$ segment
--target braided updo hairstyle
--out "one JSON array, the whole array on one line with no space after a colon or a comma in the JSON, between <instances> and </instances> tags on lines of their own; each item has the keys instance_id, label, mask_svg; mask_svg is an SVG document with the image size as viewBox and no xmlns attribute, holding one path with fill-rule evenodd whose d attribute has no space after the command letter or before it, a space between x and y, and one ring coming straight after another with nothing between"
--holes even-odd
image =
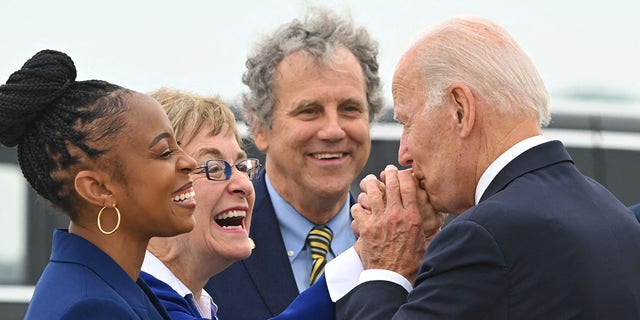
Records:
<instances>
[{"instance_id":1,"label":"braided updo hairstyle","mask_svg":"<svg viewBox=\"0 0 640 320\"><path fill-rule=\"evenodd\" d=\"M127 124L121 114L125 111L124 95L131 93L127 89L99 80L75 81L76 71L74 64L70 57L60 51L44 50L36 54L24 64L22 68L11 75L5 84L0 86L0 144L9 147L17 146L18 160L24 176L37 193L64 211L73 219L78 216L74 209L79 196L75 191L74 184L75 176L79 170L88 168L114 144L113 137Z\"/></svg>"}]
</instances>

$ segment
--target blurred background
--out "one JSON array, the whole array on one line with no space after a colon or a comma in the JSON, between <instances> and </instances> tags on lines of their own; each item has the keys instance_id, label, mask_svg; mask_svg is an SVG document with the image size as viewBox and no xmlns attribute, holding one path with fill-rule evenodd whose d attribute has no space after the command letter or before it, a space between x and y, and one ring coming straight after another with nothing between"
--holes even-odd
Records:
<instances>
[{"instance_id":1,"label":"blurred background","mask_svg":"<svg viewBox=\"0 0 640 320\"><path fill-rule=\"evenodd\" d=\"M402 53L425 28L448 17L456 15L480 15L500 23L512 34L536 64L551 93L553 120L545 134L566 144L580 169L606 186L627 205L640 202L640 193L634 185L640 180L640 50L640 18L640 1L625 0L591 1L566 0L402 1L362 0L343 1L227 0L136 1L38 0L1 0L0 6L0 77L3 82L38 50L53 49L65 52L75 61L79 80L102 79L142 92L147 92L165 86L187 90L202 94L217 94L237 107L239 95L245 89L241 82L245 59L253 44L282 23L304 15L306 7L323 6L352 17L355 24L365 26L380 44L379 60L387 107L386 117L372 128L374 141L371 158L363 173L378 173L386 163L395 163L400 128L390 119L391 101L390 86L395 64ZM52 228L66 226L66 219L56 214L41 200L37 199L24 180L17 164L14 149L0 149L0 192L7 200L0 208L0 225L4 226L0 239L0 313L3 319L21 319L36 281L48 259Z\"/></svg>"}]
</instances>

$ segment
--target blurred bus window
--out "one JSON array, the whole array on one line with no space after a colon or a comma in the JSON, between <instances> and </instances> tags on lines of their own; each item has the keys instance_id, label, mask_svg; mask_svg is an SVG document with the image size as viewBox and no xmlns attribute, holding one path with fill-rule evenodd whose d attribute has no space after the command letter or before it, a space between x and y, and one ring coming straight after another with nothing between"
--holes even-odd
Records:
<instances>
[{"instance_id":1,"label":"blurred bus window","mask_svg":"<svg viewBox=\"0 0 640 320\"><path fill-rule=\"evenodd\" d=\"M27 207L28 188L19 167L15 164L9 163L0 163L0 192L5 200L0 208L0 226L3 230L0 234L0 284L23 284L25 280L26 245L27 241L26 237Z\"/></svg>"}]
</instances>

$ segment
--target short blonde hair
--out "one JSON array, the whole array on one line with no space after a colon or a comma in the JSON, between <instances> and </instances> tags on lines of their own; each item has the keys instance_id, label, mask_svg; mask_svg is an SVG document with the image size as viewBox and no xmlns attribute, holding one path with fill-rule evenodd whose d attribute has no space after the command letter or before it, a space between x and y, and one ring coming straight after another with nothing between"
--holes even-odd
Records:
<instances>
[{"instance_id":1,"label":"short blonde hair","mask_svg":"<svg viewBox=\"0 0 640 320\"><path fill-rule=\"evenodd\" d=\"M176 138L182 142L182 144L187 144L202 127L205 123L212 126L212 134L217 135L226 127L234 134L240 146L242 146L242 140L236 126L235 116L232 111L222 100L219 96L203 96L180 90L167 88L161 88L149 94L160 103L164 109L172 125Z\"/></svg>"}]
</instances>

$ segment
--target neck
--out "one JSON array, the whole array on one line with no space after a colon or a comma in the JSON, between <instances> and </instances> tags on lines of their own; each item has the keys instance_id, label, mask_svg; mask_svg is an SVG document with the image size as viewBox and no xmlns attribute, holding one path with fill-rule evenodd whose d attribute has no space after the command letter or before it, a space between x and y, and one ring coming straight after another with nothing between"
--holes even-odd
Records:
<instances>
[{"instance_id":1,"label":"neck","mask_svg":"<svg viewBox=\"0 0 640 320\"><path fill-rule=\"evenodd\" d=\"M177 278L191 291L198 302L202 290L209 279L229 266L232 262L226 263L217 257L208 257L193 250L194 246L189 245L189 241L180 241L189 239L180 235L172 237L164 238L154 237L149 242L148 250L162 262L173 274Z\"/></svg>"},{"instance_id":2,"label":"neck","mask_svg":"<svg viewBox=\"0 0 640 320\"><path fill-rule=\"evenodd\" d=\"M508 123L501 128L503 130L485 130L484 134L481 138L479 157L476 170L476 184L481 176L493 162L501 155L516 144L528 138L543 134L536 119L530 118L509 125Z\"/></svg>"},{"instance_id":3,"label":"neck","mask_svg":"<svg viewBox=\"0 0 640 320\"><path fill-rule=\"evenodd\" d=\"M116 262L129 276L134 282L138 279L149 238L130 234L121 229L110 235L103 234L95 227L94 229L85 227L72 221L69 227L69 232L82 237L93 244L104 252Z\"/></svg>"},{"instance_id":4,"label":"neck","mask_svg":"<svg viewBox=\"0 0 640 320\"><path fill-rule=\"evenodd\" d=\"M311 222L317 225L323 225L327 223L337 215L343 207L348 196L348 190L342 191L338 193L329 195L316 193L310 193L304 190L295 188L280 188L275 184L272 185L281 197L294 207L294 209Z\"/></svg>"}]
</instances>

